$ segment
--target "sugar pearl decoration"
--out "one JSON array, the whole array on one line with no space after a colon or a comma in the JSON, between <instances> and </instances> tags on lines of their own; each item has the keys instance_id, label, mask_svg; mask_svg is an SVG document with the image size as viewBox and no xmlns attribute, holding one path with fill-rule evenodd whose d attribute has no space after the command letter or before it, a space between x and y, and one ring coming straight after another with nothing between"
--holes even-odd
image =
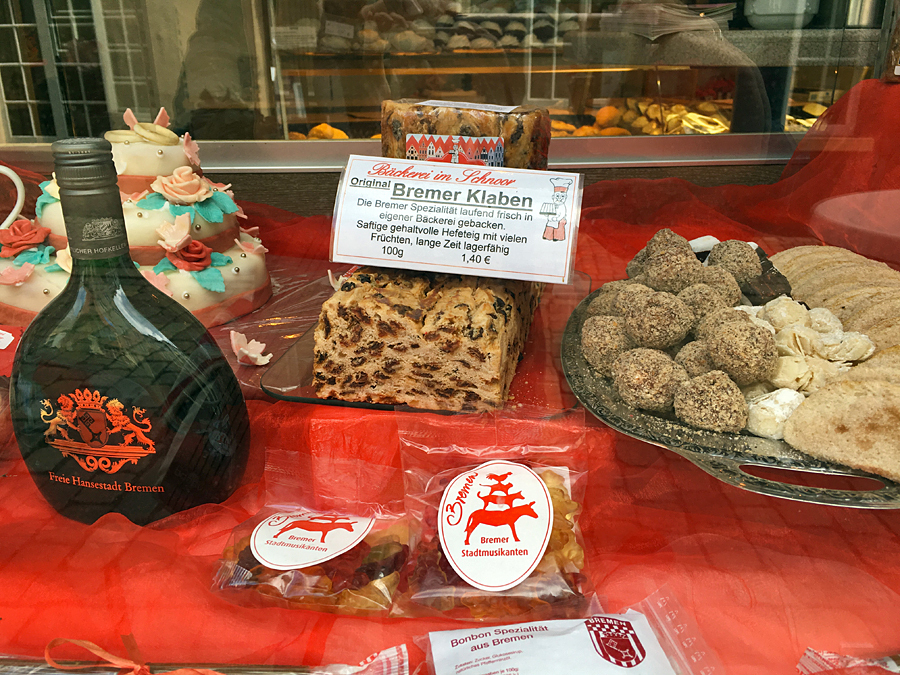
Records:
<instances>
[{"instance_id":1,"label":"sugar pearl decoration","mask_svg":"<svg viewBox=\"0 0 900 675\"><path fill-rule=\"evenodd\" d=\"M233 269L233 273L237 274L240 272L240 268L236 266Z\"/></svg>"},{"instance_id":2,"label":"sugar pearl decoration","mask_svg":"<svg viewBox=\"0 0 900 675\"><path fill-rule=\"evenodd\" d=\"M43 291L42 291L44 295L49 295L50 292L49 289L43 289Z\"/></svg>"},{"instance_id":3,"label":"sugar pearl decoration","mask_svg":"<svg viewBox=\"0 0 900 675\"><path fill-rule=\"evenodd\" d=\"M141 212L137 212L137 214L136 214L138 218L142 218L143 217L143 213Z\"/></svg>"},{"instance_id":4,"label":"sugar pearl decoration","mask_svg":"<svg viewBox=\"0 0 900 675\"><path fill-rule=\"evenodd\" d=\"M201 225L200 224L196 224L195 226L195 230L199 231L201 229Z\"/></svg>"},{"instance_id":5,"label":"sugar pearl decoration","mask_svg":"<svg viewBox=\"0 0 900 675\"><path fill-rule=\"evenodd\" d=\"M246 258L247 256L247 254L245 253L241 253L240 256L242 258Z\"/></svg>"},{"instance_id":6,"label":"sugar pearl decoration","mask_svg":"<svg viewBox=\"0 0 900 675\"><path fill-rule=\"evenodd\" d=\"M184 292L183 294L183 298L185 299L189 299L190 298L190 294L188 292Z\"/></svg>"},{"instance_id":7,"label":"sugar pearl decoration","mask_svg":"<svg viewBox=\"0 0 900 675\"><path fill-rule=\"evenodd\" d=\"M162 155L163 157L164 152L162 149L158 149L157 151L157 155L161 157Z\"/></svg>"}]
</instances>

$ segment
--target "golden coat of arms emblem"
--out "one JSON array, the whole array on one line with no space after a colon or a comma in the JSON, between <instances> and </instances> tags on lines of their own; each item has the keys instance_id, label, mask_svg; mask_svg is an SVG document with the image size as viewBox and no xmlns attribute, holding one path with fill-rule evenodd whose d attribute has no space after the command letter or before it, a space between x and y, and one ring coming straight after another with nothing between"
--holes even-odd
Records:
<instances>
[{"instance_id":1,"label":"golden coat of arms emblem","mask_svg":"<svg viewBox=\"0 0 900 675\"><path fill-rule=\"evenodd\" d=\"M72 458L85 470L91 472L99 470L109 474L114 474L127 464L137 464L140 459L155 452L155 442L146 435L152 430L151 421L144 419L145 409L132 407L130 413L126 413L126 407L116 398L111 399L86 388L58 396L56 408L48 398L42 401L41 419L49 426L44 433L47 443L59 450L64 457Z\"/></svg>"}]
</instances>

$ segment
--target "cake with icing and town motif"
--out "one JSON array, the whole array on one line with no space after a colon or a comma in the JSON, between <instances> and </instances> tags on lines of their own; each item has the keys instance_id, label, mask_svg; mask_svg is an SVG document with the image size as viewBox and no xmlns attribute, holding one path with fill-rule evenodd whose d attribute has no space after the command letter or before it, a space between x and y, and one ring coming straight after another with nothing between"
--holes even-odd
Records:
<instances>
[{"instance_id":1,"label":"cake with icing and town motif","mask_svg":"<svg viewBox=\"0 0 900 675\"><path fill-rule=\"evenodd\" d=\"M168 128L168 117L163 109L153 123L140 123L128 109L124 117L128 129L107 132L106 137L112 145L131 255L143 274L152 284L187 308L208 327L221 324L258 308L271 297L271 284L265 261L266 252L255 229L240 226L245 217L228 186L216 183L202 176L197 145L187 133L180 137ZM54 178L41 184L42 194L37 200L35 220L19 219L0 232L0 325L26 325L66 284L71 266L57 184Z\"/></svg>"}]
</instances>

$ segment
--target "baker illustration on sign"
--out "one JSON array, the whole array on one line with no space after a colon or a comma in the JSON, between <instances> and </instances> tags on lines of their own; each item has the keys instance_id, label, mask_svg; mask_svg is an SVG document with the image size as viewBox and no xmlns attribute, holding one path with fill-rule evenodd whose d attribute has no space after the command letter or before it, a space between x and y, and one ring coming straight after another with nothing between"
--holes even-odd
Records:
<instances>
[{"instance_id":1,"label":"baker illustration on sign","mask_svg":"<svg viewBox=\"0 0 900 675\"><path fill-rule=\"evenodd\" d=\"M550 179L553 189L553 201L544 203L541 209L540 213L547 216L547 221L543 235L543 239L550 241L565 241L565 226L567 222L567 212L566 201L569 189L573 183L573 179L560 177Z\"/></svg>"}]
</instances>

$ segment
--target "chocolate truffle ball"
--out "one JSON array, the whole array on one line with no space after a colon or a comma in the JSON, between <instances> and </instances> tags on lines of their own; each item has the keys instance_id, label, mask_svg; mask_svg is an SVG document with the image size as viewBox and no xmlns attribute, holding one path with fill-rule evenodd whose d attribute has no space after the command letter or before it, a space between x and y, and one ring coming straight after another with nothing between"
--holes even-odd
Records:
<instances>
[{"instance_id":1,"label":"chocolate truffle ball","mask_svg":"<svg viewBox=\"0 0 900 675\"><path fill-rule=\"evenodd\" d=\"M587 316L606 315L621 314L614 309L614 302L619 292L625 287L633 283L631 280L615 280L603 284L597 294L588 305L586 310Z\"/></svg>"},{"instance_id":2,"label":"chocolate truffle ball","mask_svg":"<svg viewBox=\"0 0 900 675\"><path fill-rule=\"evenodd\" d=\"M671 410L676 389L682 383L688 380L687 372L667 355L657 350L639 348L624 352L614 362L612 368L613 384L618 394L628 405L637 408L660 412Z\"/></svg>"},{"instance_id":3,"label":"chocolate truffle ball","mask_svg":"<svg viewBox=\"0 0 900 675\"><path fill-rule=\"evenodd\" d=\"M633 342L625 332L623 322L619 317L609 316L594 316L587 319L582 328L581 344L583 353L587 361L605 377L611 377L612 364L619 355L635 346Z\"/></svg>"},{"instance_id":4,"label":"chocolate truffle ball","mask_svg":"<svg viewBox=\"0 0 900 675\"><path fill-rule=\"evenodd\" d=\"M624 287L619 291L613 302L613 306L614 314L619 315L624 315L625 308L631 304L635 298L631 295L635 293L654 292L650 287L635 282Z\"/></svg>"},{"instance_id":5,"label":"chocolate truffle ball","mask_svg":"<svg viewBox=\"0 0 900 675\"><path fill-rule=\"evenodd\" d=\"M626 265L626 273L629 278L634 278L643 272L644 267L647 257L647 252L646 247L639 251L631 261Z\"/></svg>"},{"instance_id":6,"label":"chocolate truffle ball","mask_svg":"<svg viewBox=\"0 0 900 675\"><path fill-rule=\"evenodd\" d=\"M676 296L691 309L697 322L710 312L717 309L727 308L727 306L725 302L717 291L709 285L701 283L697 283L687 287Z\"/></svg>"},{"instance_id":7,"label":"chocolate truffle ball","mask_svg":"<svg viewBox=\"0 0 900 675\"><path fill-rule=\"evenodd\" d=\"M688 240L680 235L667 228L665 228L656 232L648 242L645 248L648 258L662 251L679 251L695 258L695 255Z\"/></svg>"},{"instance_id":8,"label":"chocolate truffle ball","mask_svg":"<svg viewBox=\"0 0 900 675\"><path fill-rule=\"evenodd\" d=\"M762 275L762 268L760 259L754 248L745 242L737 240L728 240L715 245L710 252L708 259L708 265L722 267L731 273L739 284L748 282Z\"/></svg>"},{"instance_id":9,"label":"chocolate truffle ball","mask_svg":"<svg viewBox=\"0 0 900 675\"><path fill-rule=\"evenodd\" d=\"M745 386L761 380L767 380L772 376L778 356L774 337L770 331L753 323L737 322L729 322L711 331L706 342L711 361L721 370L728 374L738 385Z\"/></svg>"},{"instance_id":10,"label":"chocolate truffle ball","mask_svg":"<svg viewBox=\"0 0 900 675\"><path fill-rule=\"evenodd\" d=\"M701 263L693 254L687 255L682 251L676 250L670 250L650 255L646 261L642 275L643 283L658 291L676 293L693 284L698 282L704 269Z\"/></svg>"},{"instance_id":11,"label":"chocolate truffle ball","mask_svg":"<svg viewBox=\"0 0 900 675\"><path fill-rule=\"evenodd\" d=\"M745 312L730 307L711 311L699 321L694 332L698 340L706 340L711 333L720 326L730 322L752 323L750 316Z\"/></svg>"},{"instance_id":12,"label":"chocolate truffle ball","mask_svg":"<svg viewBox=\"0 0 900 675\"><path fill-rule=\"evenodd\" d=\"M689 342L680 349L675 357L675 362L683 367L689 376L692 378L716 369L710 358L705 342L697 341Z\"/></svg>"},{"instance_id":13,"label":"chocolate truffle ball","mask_svg":"<svg viewBox=\"0 0 900 675\"><path fill-rule=\"evenodd\" d=\"M719 432L739 433L746 425L748 418L748 406L738 386L722 371L714 370L691 379L679 386L674 397L674 407L676 416L685 423L698 428Z\"/></svg>"},{"instance_id":14,"label":"chocolate truffle ball","mask_svg":"<svg viewBox=\"0 0 900 675\"><path fill-rule=\"evenodd\" d=\"M727 305L732 307L740 303L742 294L739 284L731 273L727 270L720 266L712 266L710 267L704 267L698 276L697 283L703 283L713 288L720 294Z\"/></svg>"},{"instance_id":15,"label":"chocolate truffle ball","mask_svg":"<svg viewBox=\"0 0 900 675\"><path fill-rule=\"evenodd\" d=\"M631 302L624 307L625 332L640 346L655 349L664 349L677 344L685 338L694 323L693 313L685 304L672 294L656 292L633 293L630 297Z\"/></svg>"}]
</instances>

